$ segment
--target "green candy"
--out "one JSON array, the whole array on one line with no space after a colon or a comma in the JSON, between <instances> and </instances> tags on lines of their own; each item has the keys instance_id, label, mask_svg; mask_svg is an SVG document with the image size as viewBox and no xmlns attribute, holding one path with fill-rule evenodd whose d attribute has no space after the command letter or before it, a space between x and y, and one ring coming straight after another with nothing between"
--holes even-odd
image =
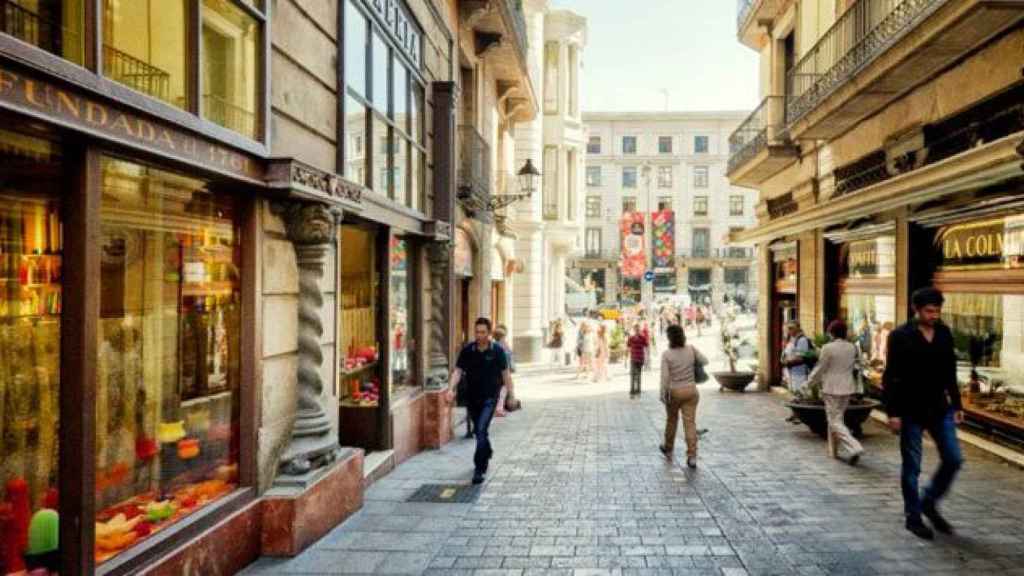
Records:
<instances>
[{"instance_id":1,"label":"green candy","mask_svg":"<svg viewBox=\"0 0 1024 576\"><path fill-rule=\"evenodd\" d=\"M27 553L32 556L56 551L59 547L59 514L53 509L41 509L32 516L29 524Z\"/></svg>"}]
</instances>

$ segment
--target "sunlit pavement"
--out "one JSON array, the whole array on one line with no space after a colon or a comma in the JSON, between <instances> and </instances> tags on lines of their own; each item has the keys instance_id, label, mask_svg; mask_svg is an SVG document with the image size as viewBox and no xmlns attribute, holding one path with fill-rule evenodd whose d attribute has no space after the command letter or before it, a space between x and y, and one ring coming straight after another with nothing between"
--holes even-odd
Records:
<instances>
[{"instance_id":1,"label":"sunlit pavement","mask_svg":"<svg viewBox=\"0 0 1024 576\"><path fill-rule=\"evenodd\" d=\"M896 439L877 425L869 425L865 442L868 452L856 469L826 457L824 441L784 421L787 412L776 395L723 393L712 383L702 386L698 425L709 430L700 444L700 466L695 472L665 460L657 450L665 417L655 394L657 373L644 374L644 398L629 401L626 368L615 366L607 383L578 380L572 368L524 367L516 382L525 409L495 422L492 432L496 453L488 479L473 504L410 503L405 501L424 484L468 484L472 472L470 440L458 440L438 451L426 452L405 463L369 489L364 509L296 559L261 559L246 574L431 574L441 576L619 575L906 574L1024 574L1024 473L965 445L967 465L943 509L959 534L924 543L902 530ZM697 346L710 353L718 346L716 333L695 340ZM934 451L926 453L926 470L935 465Z\"/></svg>"}]
</instances>

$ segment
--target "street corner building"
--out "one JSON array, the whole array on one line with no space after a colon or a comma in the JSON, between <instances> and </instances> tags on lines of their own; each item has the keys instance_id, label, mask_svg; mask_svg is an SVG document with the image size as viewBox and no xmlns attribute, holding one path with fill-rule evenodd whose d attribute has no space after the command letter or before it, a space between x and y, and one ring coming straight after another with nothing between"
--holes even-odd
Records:
<instances>
[{"instance_id":1,"label":"street corner building","mask_svg":"<svg viewBox=\"0 0 1024 576\"><path fill-rule=\"evenodd\" d=\"M734 239L758 243L760 371L762 383L781 383L779 360L787 320L798 320L808 334L822 333L830 319L845 319L866 365L868 393L880 395L888 332L911 316L909 297L915 289L933 284L947 295L943 316L953 331L967 428L1018 450L1024 448L1024 260L1024 88L1020 65L1024 56L1024 3L944 0L880 1L742 0L736 25L739 42L760 53L760 106L732 133L728 176L732 183L760 191L756 227L733 235Z\"/></svg>"},{"instance_id":2,"label":"street corner building","mask_svg":"<svg viewBox=\"0 0 1024 576\"><path fill-rule=\"evenodd\" d=\"M524 7L512 0L343 0L336 2L237 0L116 1L110 0L0 0L0 574L232 574L261 555L293 556L361 507L364 487L413 454L448 442L456 415L444 400L452 351L461 337L456 319L489 309L495 203L487 194L499 177L464 195L464 169L476 170L465 144L510 143L513 121L535 116L538 102L530 82ZM477 284L464 289L462 252L469 248ZM496 165L512 172L510 150Z\"/></svg>"}]
</instances>

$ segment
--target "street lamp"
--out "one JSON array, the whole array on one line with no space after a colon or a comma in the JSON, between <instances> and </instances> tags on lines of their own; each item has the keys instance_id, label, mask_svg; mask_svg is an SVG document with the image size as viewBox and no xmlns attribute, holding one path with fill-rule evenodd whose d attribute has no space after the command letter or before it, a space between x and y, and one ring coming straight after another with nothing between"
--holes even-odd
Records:
<instances>
[{"instance_id":1,"label":"street lamp","mask_svg":"<svg viewBox=\"0 0 1024 576\"><path fill-rule=\"evenodd\" d=\"M532 163L532 159L527 159L524 165L517 173L517 181L519 188L519 192L515 193L505 193L493 195L488 199L486 209L492 213L520 200L529 199L536 190L536 183L541 174Z\"/></svg>"}]
</instances>

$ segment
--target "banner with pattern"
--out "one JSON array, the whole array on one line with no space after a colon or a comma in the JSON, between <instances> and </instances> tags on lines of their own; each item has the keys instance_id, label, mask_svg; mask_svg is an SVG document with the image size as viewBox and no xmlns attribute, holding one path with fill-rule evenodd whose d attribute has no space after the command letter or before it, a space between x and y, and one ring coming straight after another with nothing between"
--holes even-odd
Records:
<instances>
[{"instance_id":1,"label":"banner with pattern","mask_svg":"<svg viewBox=\"0 0 1024 576\"><path fill-rule=\"evenodd\" d=\"M620 260L620 269L624 278L642 278L646 269L644 226L644 218L642 212L625 212L620 223L620 229L622 241L622 248Z\"/></svg>"},{"instance_id":2,"label":"banner with pattern","mask_svg":"<svg viewBox=\"0 0 1024 576\"><path fill-rule=\"evenodd\" d=\"M652 213L653 228L652 232L653 240L653 260L655 268L669 268L674 266L673 258L674 254L674 211L666 209Z\"/></svg>"}]
</instances>

